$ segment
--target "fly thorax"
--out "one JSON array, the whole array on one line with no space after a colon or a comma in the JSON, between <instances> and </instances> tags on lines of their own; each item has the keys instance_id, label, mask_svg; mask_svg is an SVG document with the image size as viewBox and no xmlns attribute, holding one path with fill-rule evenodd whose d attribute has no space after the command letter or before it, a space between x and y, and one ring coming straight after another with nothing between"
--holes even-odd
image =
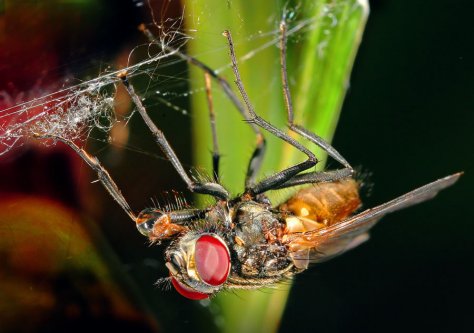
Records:
<instances>
[{"instance_id":1,"label":"fly thorax","mask_svg":"<svg viewBox=\"0 0 474 333\"><path fill-rule=\"evenodd\" d=\"M233 249L236 263L233 267L233 270L237 275L256 278L267 278L280 273L293 264L289 259L286 247L280 242L280 236L283 229L283 225L275 214L259 204L254 202L244 202L234 209L233 224L234 222Z\"/></svg>"}]
</instances>

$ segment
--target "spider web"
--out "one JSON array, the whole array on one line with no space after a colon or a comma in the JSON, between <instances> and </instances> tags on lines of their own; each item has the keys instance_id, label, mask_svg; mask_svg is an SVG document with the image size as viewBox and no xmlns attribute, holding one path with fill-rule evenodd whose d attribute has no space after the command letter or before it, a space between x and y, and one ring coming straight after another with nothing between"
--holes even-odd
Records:
<instances>
[{"instance_id":1,"label":"spider web","mask_svg":"<svg viewBox=\"0 0 474 333\"><path fill-rule=\"evenodd\" d=\"M46 137L53 136L73 141L87 138L93 129L108 133L115 123L119 120L114 111L114 98L117 89L117 85L120 81L117 75L125 70L130 78L142 75L152 75L160 65L160 61L169 57L185 44L187 37L176 38L176 34L164 34L160 42L162 46L160 51L153 54L149 53L147 58L130 65L122 69L102 73L95 78L58 90L46 95L0 110L0 156L24 144L28 139L36 137ZM5 100L7 105L15 103L6 91L0 91L0 96ZM51 140L39 140L47 145L51 144ZM132 57L134 50L129 55Z\"/></svg>"},{"instance_id":2,"label":"spider web","mask_svg":"<svg viewBox=\"0 0 474 333\"><path fill-rule=\"evenodd\" d=\"M58 137L73 141L86 141L90 136L92 131L99 131L107 135L117 122L127 123L132 114L119 115L114 111L117 103L115 98L120 80L117 75L125 70L132 81L142 78L141 82L147 82L139 90L140 97L147 102L147 108L159 104L164 105L166 109L190 117L190 109L179 106L175 101L197 93L205 94L205 86L190 89L186 71L169 75L161 73L178 62L184 62L177 55L186 53L185 46L189 39L199 38L199 31L184 31L182 22L185 12L178 19L166 19L166 27L149 24L157 33L157 40L152 43L143 43L130 50L128 64L125 68L103 71L96 77L71 86L65 84L63 88L37 98L18 103L5 91L0 91L0 98L6 101L5 105L13 105L0 111L0 157L38 137ZM278 16L275 16L273 25L274 29L267 31L259 31L236 42L236 44L256 41L257 46L239 58L239 62L249 61L260 52L278 44ZM288 35L296 40L302 36L304 32L314 28L315 18L306 20L294 21ZM230 70L230 61L213 70L218 74ZM210 53L219 52L227 48L224 42L220 47L208 50ZM56 143L50 140L37 140L40 144L51 145ZM290 19L297 15L297 10L286 13ZM324 53L324 43L318 47L318 52ZM328 9L327 20L335 19ZM198 58L201 55L192 55Z\"/></svg>"}]
</instances>

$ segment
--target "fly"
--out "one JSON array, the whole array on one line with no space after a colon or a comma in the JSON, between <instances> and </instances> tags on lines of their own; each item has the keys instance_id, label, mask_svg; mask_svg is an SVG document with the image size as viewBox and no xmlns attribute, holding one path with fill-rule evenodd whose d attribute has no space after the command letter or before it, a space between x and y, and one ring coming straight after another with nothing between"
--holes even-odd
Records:
<instances>
[{"instance_id":1,"label":"fly","mask_svg":"<svg viewBox=\"0 0 474 333\"><path fill-rule=\"evenodd\" d=\"M146 209L136 215L109 174L96 157L90 155L70 140L55 135L36 135L37 138L58 140L68 145L96 172L101 183L135 223L139 231L154 243L169 242L165 254L172 284L179 293L190 299L205 299L224 289L253 289L277 283L305 270L312 264L327 260L357 246L368 239L368 232L384 215L433 198L438 192L454 184L463 173L457 173L435 181L376 207L354 214L361 205L359 190L360 185L350 164L329 144L315 134L294 122L293 110L286 72L286 24L283 20L280 25L280 50L282 83L289 129L323 149L343 167L339 169L326 171L308 171L316 165L318 161L314 153L287 134L257 115L250 102L240 77L230 31L223 32L228 42L231 62L236 84L244 103L240 102L226 81L207 66L194 58L164 45L165 49L202 69L205 73L213 141L213 180L207 181L196 180L189 176L162 132L151 119L124 71L118 75L135 105L138 112L150 130L157 144L191 191L195 193L211 195L217 200L214 204L204 209L182 207L176 210ZM232 198L227 190L218 182L219 166L219 156L210 88L210 77L217 81L256 134L256 147L248 165L243 195ZM266 131L291 145L306 155L306 160L258 181L256 179L265 152L266 142L261 130ZM305 184L314 184L301 190L281 205L274 207L266 195L268 191L292 187ZM154 37L143 24L140 29L154 42Z\"/></svg>"}]
</instances>

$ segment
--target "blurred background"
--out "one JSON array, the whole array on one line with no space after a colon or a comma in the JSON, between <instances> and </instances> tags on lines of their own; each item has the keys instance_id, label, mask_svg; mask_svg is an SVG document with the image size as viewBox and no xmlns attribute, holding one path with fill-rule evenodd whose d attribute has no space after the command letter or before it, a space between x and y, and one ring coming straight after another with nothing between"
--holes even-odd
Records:
<instances>
[{"instance_id":1,"label":"blurred background","mask_svg":"<svg viewBox=\"0 0 474 333\"><path fill-rule=\"evenodd\" d=\"M311 322L316 332L451 332L469 332L472 328L469 309L473 293L472 280L474 276L474 219L468 209L473 196L474 136L474 94L474 49L468 38L474 30L468 14L474 7L470 1L381 1L370 1L371 11L352 74L351 81L333 143L348 160L370 172L374 188L364 203L368 207L383 202L414 187L459 170L464 170L465 174L458 184L440 195L437 199L386 217L373 231L369 242L357 249L296 278L282 324L282 332L292 329L311 330ZM298 301L303 298L314 301L302 304ZM315 318L308 322L302 318Z\"/></svg>"},{"instance_id":2,"label":"blurred background","mask_svg":"<svg viewBox=\"0 0 474 333\"><path fill-rule=\"evenodd\" d=\"M467 332L472 330L471 322L474 240L473 218L469 208L474 186L473 171L474 116L473 105L474 50L471 36L474 31L471 19L474 4L468 0L452 1L369 0L371 10L355 63L333 144L353 165L370 174L371 191L364 201L365 208L377 205L433 180L458 171L466 171L461 180L434 200L386 217L373 231L369 242L341 257L313 268L295 278L282 319L279 325L280 332L390 332L400 331ZM148 245L133 224L99 184L90 184L96 176L65 146L45 147L34 142L29 142L0 158L0 332L81 331L93 325L98 329L132 329L136 331L196 331L217 332L226 326L216 302L191 302L155 283L158 278L167 276L161 247ZM0 110L94 77L108 69L124 67L129 61L148 56L147 41L137 29L138 23L153 21L146 2L129 0L73 1L6 1L0 3ZM124 128L119 122L112 130L113 145L107 135L92 132L88 141L88 151L99 157L109 170L132 207L137 210L154 205L151 198L164 203L175 200L166 190L182 192L189 202L193 200L174 170L162 158L136 115ZM150 100L159 107L154 115L186 167L193 167L192 116L189 95L195 92L186 78L186 63L164 59L158 66L162 84L151 89L162 92ZM164 2L152 1L155 18L179 18L183 10L179 1ZM116 96L119 111L127 112L130 104L119 87ZM218 39L210 48L225 48L225 43ZM274 10L280 11L283 3L277 2ZM267 20L278 21L279 12ZM240 9L229 0L231 10ZM199 152L208 154L210 145Z\"/></svg>"}]
</instances>

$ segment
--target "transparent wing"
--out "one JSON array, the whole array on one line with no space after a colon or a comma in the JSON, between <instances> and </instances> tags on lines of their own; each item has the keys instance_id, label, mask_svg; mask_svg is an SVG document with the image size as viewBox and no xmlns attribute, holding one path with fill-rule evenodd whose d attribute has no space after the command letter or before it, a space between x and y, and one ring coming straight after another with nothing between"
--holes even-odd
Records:
<instances>
[{"instance_id":1,"label":"transparent wing","mask_svg":"<svg viewBox=\"0 0 474 333\"><path fill-rule=\"evenodd\" d=\"M419 203L430 199L436 196L438 192L452 185L458 180L462 173L456 173L423 186L379 206L364 211L358 214L326 228L300 234L290 241L290 246L299 249L291 255L297 267L306 268L309 263L316 263L325 261L346 251L357 246L368 239L367 231L377 223L384 215Z\"/></svg>"}]
</instances>

